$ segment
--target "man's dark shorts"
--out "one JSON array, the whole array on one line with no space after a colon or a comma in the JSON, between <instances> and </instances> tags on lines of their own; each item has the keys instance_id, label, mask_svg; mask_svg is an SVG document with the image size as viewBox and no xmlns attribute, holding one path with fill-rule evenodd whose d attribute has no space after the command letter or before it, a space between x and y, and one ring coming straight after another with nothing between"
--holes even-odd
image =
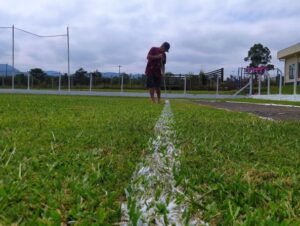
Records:
<instances>
[{"instance_id":1,"label":"man's dark shorts","mask_svg":"<svg viewBox=\"0 0 300 226\"><path fill-rule=\"evenodd\" d=\"M147 88L160 88L161 86L161 77L159 76L147 76Z\"/></svg>"}]
</instances>

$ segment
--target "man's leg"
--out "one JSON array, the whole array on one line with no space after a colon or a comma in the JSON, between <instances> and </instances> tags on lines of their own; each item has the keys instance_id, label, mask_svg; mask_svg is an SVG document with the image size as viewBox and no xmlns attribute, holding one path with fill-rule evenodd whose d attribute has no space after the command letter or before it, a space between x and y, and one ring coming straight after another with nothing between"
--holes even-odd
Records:
<instances>
[{"instance_id":1,"label":"man's leg","mask_svg":"<svg viewBox=\"0 0 300 226\"><path fill-rule=\"evenodd\" d=\"M147 86L149 89L150 97L153 103L155 103L154 93L155 91L154 87L154 83L153 76L147 76Z\"/></svg>"},{"instance_id":2,"label":"man's leg","mask_svg":"<svg viewBox=\"0 0 300 226\"><path fill-rule=\"evenodd\" d=\"M158 103L160 103L161 92L160 87L156 87L155 89L156 91Z\"/></svg>"},{"instance_id":3,"label":"man's leg","mask_svg":"<svg viewBox=\"0 0 300 226\"><path fill-rule=\"evenodd\" d=\"M154 88L149 88L149 91L152 102L155 103L154 92Z\"/></svg>"}]
</instances>

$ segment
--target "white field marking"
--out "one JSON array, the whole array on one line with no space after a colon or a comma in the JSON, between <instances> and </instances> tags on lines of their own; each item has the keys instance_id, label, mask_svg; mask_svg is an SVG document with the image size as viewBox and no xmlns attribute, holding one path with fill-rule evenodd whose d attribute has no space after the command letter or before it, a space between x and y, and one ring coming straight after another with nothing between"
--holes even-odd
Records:
<instances>
[{"instance_id":1,"label":"white field marking","mask_svg":"<svg viewBox=\"0 0 300 226\"><path fill-rule=\"evenodd\" d=\"M176 182L174 176L180 167L179 157L180 151L174 147L175 133L172 129L173 117L169 101L167 100L160 117L155 126L155 138L149 141L150 146L149 148L152 154L145 158L138 166L132 178L131 185L125 190L127 202L121 204L122 218L119 224L123 226L132 225L146 226L147 225L174 225L178 226L185 225L209 225L200 219L202 214L200 211L195 216L190 214L188 197L180 186ZM193 198L196 202L201 203L201 197L195 195Z\"/></svg>"},{"instance_id":2,"label":"white field marking","mask_svg":"<svg viewBox=\"0 0 300 226\"><path fill-rule=\"evenodd\" d=\"M225 101L229 103L233 103L248 104L258 105L271 106L286 107L291 107L291 108L295 107L296 108L300 108L300 106L294 105L286 105L282 104L266 103L254 103L246 102L230 101Z\"/></svg>"},{"instance_id":3,"label":"white field marking","mask_svg":"<svg viewBox=\"0 0 300 226\"><path fill-rule=\"evenodd\" d=\"M258 116L260 118L264 120L267 120L276 122L276 120L272 118L268 117ZM256 116L258 115L253 115Z\"/></svg>"}]
</instances>

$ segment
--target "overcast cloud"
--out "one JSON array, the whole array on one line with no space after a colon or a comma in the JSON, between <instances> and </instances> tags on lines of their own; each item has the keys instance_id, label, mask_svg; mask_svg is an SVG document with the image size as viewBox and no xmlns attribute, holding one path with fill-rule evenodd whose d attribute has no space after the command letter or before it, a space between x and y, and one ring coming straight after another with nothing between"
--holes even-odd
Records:
<instances>
[{"instance_id":1,"label":"overcast cloud","mask_svg":"<svg viewBox=\"0 0 300 226\"><path fill-rule=\"evenodd\" d=\"M168 54L167 71L175 73L185 73L192 72L198 74L200 70L208 71L219 68L224 67L226 75L237 71L238 67L247 65L243 60L251 46L256 43L261 43L269 48L272 54L272 62L277 67L282 68L283 64L276 59L277 51L300 42L299 22L300 18L300 1L296 0L223 0L126 0L26 0L0 0L0 26L14 26L42 35L65 34L68 25L70 30L70 45L71 73L82 67L89 71L118 71L117 65L122 65L122 71L129 73L143 73L145 67L147 54L151 46L158 46L165 41L170 42L171 48ZM55 70L67 72L67 42L65 37L53 38L38 38L19 31L15 31L15 67L21 70L27 70L37 66L47 70ZM0 29L0 63L11 63L11 29Z\"/></svg>"}]
</instances>

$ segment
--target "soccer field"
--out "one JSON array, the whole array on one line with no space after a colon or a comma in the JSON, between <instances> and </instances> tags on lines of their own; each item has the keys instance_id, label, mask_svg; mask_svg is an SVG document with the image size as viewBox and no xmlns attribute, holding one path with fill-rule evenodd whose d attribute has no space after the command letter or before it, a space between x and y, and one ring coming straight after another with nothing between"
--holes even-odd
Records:
<instances>
[{"instance_id":1,"label":"soccer field","mask_svg":"<svg viewBox=\"0 0 300 226\"><path fill-rule=\"evenodd\" d=\"M269 121L244 113L229 112L202 106L189 101L179 100L172 100L167 110L165 105L150 104L149 99L137 98L59 96L33 95L7 95L0 95L0 225L116 225L126 218L124 225L161 222L166 225L176 222L186 225L194 224L227 225L298 225L300 221L300 145L299 141L300 123L295 121L285 122ZM124 219L124 205L127 206L127 215ZM151 178L151 174L157 169L158 173ZM146 196L144 208L140 206ZM159 126L162 130L156 131Z\"/></svg>"}]
</instances>

